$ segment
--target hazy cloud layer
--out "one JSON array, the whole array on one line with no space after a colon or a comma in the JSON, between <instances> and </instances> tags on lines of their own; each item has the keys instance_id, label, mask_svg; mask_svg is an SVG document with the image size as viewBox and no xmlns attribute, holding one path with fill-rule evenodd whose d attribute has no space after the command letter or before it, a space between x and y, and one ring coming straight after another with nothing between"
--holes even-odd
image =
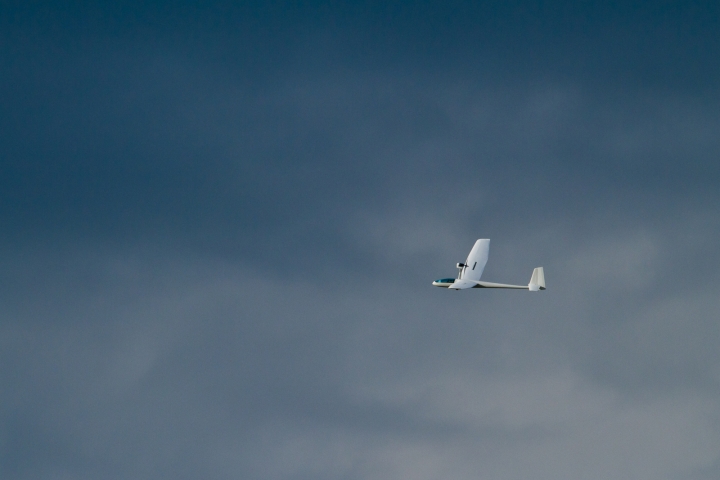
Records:
<instances>
[{"instance_id":1,"label":"hazy cloud layer","mask_svg":"<svg viewBox=\"0 0 720 480\"><path fill-rule=\"evenodd\" d=\"M720 475L720 329L717 291L720 169L717 10L701 4L609 6L534 3L422 5L359 3L348 6L270 2L207 6L159 3L141 8L130 3L96 6L35 4L2 7L0 69L0 246L0 477L23 479L56 478L471 479L714 479ZM539 294L506 291L452 292L430 287L431 280L450 275L479 236L493 239L486 279L523 284L535 266L544 265L549 290Z\"/></svg>"}]
</instances>

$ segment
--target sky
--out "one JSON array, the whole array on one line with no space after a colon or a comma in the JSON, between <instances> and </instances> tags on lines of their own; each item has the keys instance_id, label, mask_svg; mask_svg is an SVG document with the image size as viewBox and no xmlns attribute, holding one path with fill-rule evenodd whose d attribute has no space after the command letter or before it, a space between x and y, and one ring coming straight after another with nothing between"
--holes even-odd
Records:
<instances>
[{"instance_id":1,"label":"sky","mask_svg":"<svg viewBox=\"0 0 720 480\"><path fill-rule=\"evenodd\" d=\"M0 9L0 477L16 479L251 479L714 480L720 477L720 253L720 6L713 2L480 1L54 2L9 0ZM477 238L492 239L484 281L524 284L538 265L545 268L546 292L499 290L448 291L430 286L434 279L453 276Z\"/></svg>"}]
</instances>

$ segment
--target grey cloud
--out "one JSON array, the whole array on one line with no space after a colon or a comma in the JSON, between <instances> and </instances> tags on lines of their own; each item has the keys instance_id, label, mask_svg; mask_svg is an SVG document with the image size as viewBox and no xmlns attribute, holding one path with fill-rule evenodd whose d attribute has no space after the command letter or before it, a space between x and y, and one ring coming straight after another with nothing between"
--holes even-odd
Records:
<instances>
[{"instance_id":1,"label":"grey cloud","mask_svg":"<svg viewBox=\"0 0 720 480\"><path fill-rule=\"evenodd\" d=\"M697 28L684 36L670 9L602 6L543 8L540 4L422 6L360 4L346 9L316 4L287 8L281 3L214 10L199 6L98 7L85 12L49 6L47 17L25 8L3 32L1 96L0 265L0 476L16 478L553 478L705 479L717 476L719 448L716 272L718 116L713 18L683 10L674 13ZM523 284L534 266L544 265L549 289L537 296L515 292L450 292L430 287L431 280L451 274L478 236L493 239L487 279Z\"/></svg>"},{"instance_id":2,"label":"grey cloud","mask_svg":"<svg viewBox=\"0 0 720 480\"><path fill-rule=\"evenodd\" d=\"M118 478L209 475L215 478L256 474L269 478L401 476L416 470L421 477L450 472L464 478L487 473L509 478L530 469L567 479L589 467L593 479L624 472L613 467L624 455L617 442L636 455L627 465L637 478L651 478L662 470L678 478L694 468L710 468L717 442L713 391L668 368L660 382L674 387L626 399L626 393L643 389L643 365L661 368L676 357L667 347L682 353L681 363L698 366L713 377L713 350L697 350L695 335L712 332L701 317L677 318L691 336L678 338L674 331L676 311L665 306L678 301L714 308L712 298L704 294L643 305L617 291L633 287L639 296L666 278L659 273L643 284L631 268L609 285L602 269L610 251L633 251L604 238L589 248L582 248L573 256L555 251L550 288L544 297L456 296L403 276L388 275L374 287L361 278L308 276L303 284L235 264L155 253L86 257L86 253L70 255L53 270L46 261L20 261L3 269L10 278L46 278L38 293L45 301L29 309L22 296L4 296L5 311L16 312L3 329L4 361L5 419L18 426L5 430L13 462L4 463L7 475L43 476L65 471L90 477L104 471ZM601 317L602 298L621 299L627 310L612 308L618 318ZM655 273L661 254L641 252L639 265ZM617 342L635 330L645 338L633 348ZM586 367L617 361L604 379ZM497 275L513 251L491 257ZM598 322L612 322L618 336L607 337ZM676 452L664 463L653 460L655 452ZM643 247L646 237L631 237L628 242ZM537 247L553 252L549 240ZM596 347L583 353L583 340ZM514 457L514 468L502 467Z\"/></svg>"}]
</instances>

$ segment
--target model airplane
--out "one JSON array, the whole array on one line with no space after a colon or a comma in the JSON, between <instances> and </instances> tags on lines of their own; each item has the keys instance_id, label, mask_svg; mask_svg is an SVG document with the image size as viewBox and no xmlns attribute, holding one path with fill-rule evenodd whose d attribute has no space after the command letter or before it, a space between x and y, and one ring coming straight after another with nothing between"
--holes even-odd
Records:
<instances>
[{"instance_id":1,"label":"model airplane","mask_svg":"<svg viewBox=\"0 0 720 480\"><path fill-rule=\"evenodd\" d=\"M458 263L457 267L459 271L457 279L451 278L446 278L437 280L432 283L435 286L457 290L473 288L493 288L526 289L532 291L545 290L545 283L543 267L534 268L529 285L512 285L479 281L488 259L490 239L478 239L469 254L465 263Z\"/></svg>"}]
</instances>

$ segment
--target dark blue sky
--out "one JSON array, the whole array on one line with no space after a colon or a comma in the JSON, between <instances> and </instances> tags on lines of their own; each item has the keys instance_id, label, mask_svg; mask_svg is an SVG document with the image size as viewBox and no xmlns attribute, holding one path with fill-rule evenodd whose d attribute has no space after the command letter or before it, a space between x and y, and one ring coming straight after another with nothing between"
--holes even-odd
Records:
<instances>
[{"instance_id":1,"label":"dark blue sky","mask_svg":"<svg viewBox=\"0 0 720 480\"><path fill-rule=\"evenodd\" d=\"M720 162L720 6L707 2L173 2L145 4L130 2L3 2L0 11L0 478L431 479L716 479L720 473L720 371L717 293ZM492 238L486 280L523 284L535 266L544 265L549 289L542 293L433 290L431 280L451 275L477 238Z\"/></svg>"}]
</instances>

